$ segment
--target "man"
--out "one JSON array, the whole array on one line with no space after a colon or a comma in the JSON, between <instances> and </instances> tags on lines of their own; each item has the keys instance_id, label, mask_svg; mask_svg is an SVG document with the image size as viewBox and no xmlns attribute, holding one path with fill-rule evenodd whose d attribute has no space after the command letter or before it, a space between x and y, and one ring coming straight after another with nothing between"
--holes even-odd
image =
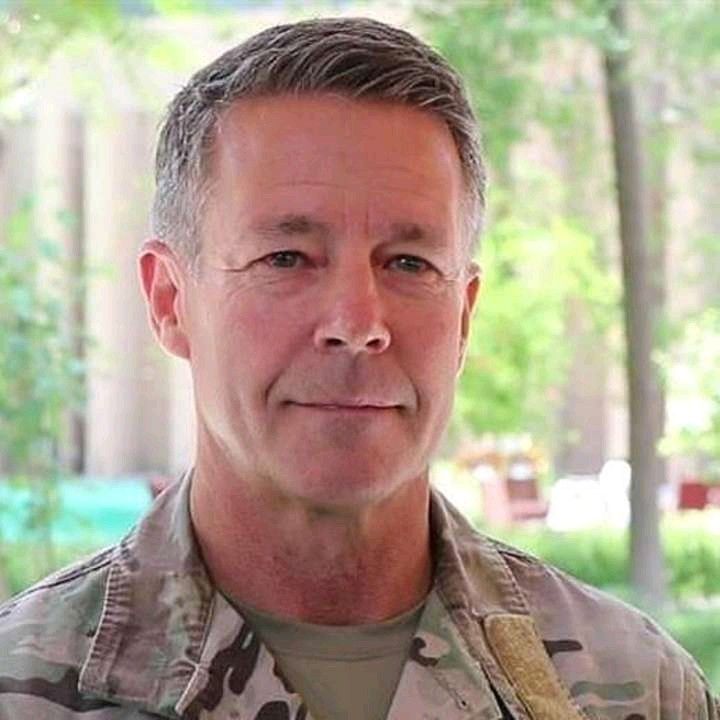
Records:
<instances>
[{"instance_id":1,"label":"man","mask_svg":"<svg viewBox=\"0 0 720 720\"><path fill-rule=\"evenodd\" d=\"M412 719L718 718L717 708L694 662L643 616L517 551L480 537L428 484L428 464L448 419L480 279L471 255L483 205L484 177L476 142L474 118L457 75L429 48L405 32L372 21L329 19L272 28L236 47L196 74L171 104L159 141L153 239L143 246L139 268L153 330L162 346L192 367L198 430L195 468L162 496L134 531L118 545L41 583L1 609L0 719L236 718L241 720Z\"/></svg>"}]
</instances>

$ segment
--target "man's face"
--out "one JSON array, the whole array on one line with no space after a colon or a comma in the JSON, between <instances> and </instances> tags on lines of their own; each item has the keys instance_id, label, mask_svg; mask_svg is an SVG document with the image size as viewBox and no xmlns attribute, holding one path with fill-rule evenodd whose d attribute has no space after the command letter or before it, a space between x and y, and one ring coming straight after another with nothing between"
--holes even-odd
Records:
<instances>
[{"instance_id":1,"label":"man's face","mask_svg":"<svg viewBox=\"0 0 720 720\"><path fill-rule=\"evenodd\" d=\"M181 302L196 396L200 449L244 483L316 506L354 507L383 499L404 484L421 478L447 422L478 281L469 267L461 230L462 175L456 149L447 127L429 114L397 105L354 101L329 95L245 99L228 108L218 124L212 167L212 192L205 212L197 277L187 281Z\"/></svg>"}]
</instances>

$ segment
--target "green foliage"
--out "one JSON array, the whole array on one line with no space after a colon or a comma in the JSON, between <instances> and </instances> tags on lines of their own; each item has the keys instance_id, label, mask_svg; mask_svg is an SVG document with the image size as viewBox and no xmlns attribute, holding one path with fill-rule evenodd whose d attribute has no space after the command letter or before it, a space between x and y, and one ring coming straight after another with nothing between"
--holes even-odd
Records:
<instances>
[{"instance_id":1,"label":"green foliage","mask_svg":"<svg viewBox=\"0 0 720 720\"><path fill-rule=\"evenodd\" d=\"M84 368L75 349L77 342L67 329L68 304L64 284L58 281L66 271L59 247L49 240L35 237L32 231L32 215L30 203L26 203L12 218L7 229L5 242L0 245L0 325L3 329L0 339L0 451L10 464L11 472L34 475L45 473L55 468L55 449L62 430L63 419L68 408L79 408Z\"/></svg>"},{"instance_id":2,"label":"green foliage","mask_svg":"<svg viewBox=\"0 0 720 720\"><path fill-rule=\"evenodd\" d=\"M542 33L536 31L536 19L544 19L549 2L529 3L476 3L456 2L439 5L433 4L422 9L420 15L430 40L438 47L465 78L477 113L482 122L485 149L493 167L500 169L507 167L511 147L524 137L528 119L538 89L532 78L531 67L537 61Z\"/></svg>"},{"instance_id":3,"label":"green foliage","mask_svg":"<svg viewBox=\"0 0 720 720\"><path fill-rule=\"evenodd\" d=\"M533 433L541 443L552 446L556 438L555 422L573 350L567 333L568 319L580 316L591 320L585 340L600 345L610 322L620 320L616 311L620 291L605 272L595 215L576 221L579 196L591 197L597 185L597 137L590 118L594 117L589 88L560 88L546 82L547 62L561 42L571 38L601 46L617 41L608 22L606 2L588 1L562 6L550 0L527 2L469 2L459 1L421 4L418 14L429 38L464 75L482 128L486 156L490 164L492 217L483 244L483 274L484 280L464 374L460 380L455 428L480 433ZM547 168L536 170L536 176L512 162L512 150L539 124L550 130L557 144L574 147L574 160L584 163L576 172L578 187L569 187ZM579 128L592 142L567 137Z\"/></svg>"},{"instance_id":4,"label":"green foliage","mask_svg":"<svg viewBox=\"0 0 720 720\"><path fill-rule=\"evenodd\" d=\"M32 539L22 542L6 542L3 547L4 561L4 573L6 577L7 588L11 596L21 592L40 580L53 570L64 567L101 548L100 544L84 543L80 545L70 545L56 544L51 562L48 562L45 545L42 540Z\"/></svg>"},{"instance_id":5,"label":"green foliage","mask_svg":"<svg viewBox=\"0 0 720 720\"><path fill-rule=\"evenodd\" d=\"M657 55L662 61L683 83L686 89L693 83L692 75L703 70L720 56L720 24L717 20L720 7L718 0L703 0L699 2L678 2L658 3L653 0L643 0L637 3L637 9L643 22L639 22L637 33L640 41L649 43L657 49Z\"/></svg>"},{"instance_id":6,"label":"green foliage","mask_svg":"<svg viewBox=\"0 0 720 720\"><path fill-rule=\"evenodd\" d=\"M0 247L0 336L0 454L13 482L27 484L32 490L27 526L28 532L42 539L48 565L53 564L53 547L50 528L58 503L56 481L59 471L58 449L69 409L79 409L83 397L84 365L77 352L78 340L70 331L67 319L72 296L62 279L67 276L67 269L58 246L47 239L35 237L32 227L32 205L26 204L12 216Z\"/></svg>"},{"instance_id":7,"label":"green foliage","mask_svg":"<svg viewBox=\"0 0 720 720\"><path fill-rule=\"evenodd\" d=\"M474 322L465 368L459 384L457 410L459 422L475 432L518 433L534 431L539 438L550 439L553 430L547 420L557 406L571 349L565 339L567 315L573 305L582 306L594 322L595 338L600 336L612 318L617 305L618 289L602 270L593 238L566 220L556 219L546 227L539 227L508 219L495 224L484 239L482 264L485 285L481 292L478 312Z\"/></svg>"},{"instance_id":8,"label":"green foliage","mask_svg":"<svg viewBox=\"0 0 720 720\"><path fill-rule=\"evenodd\" d=\"M440 2L419 3L417 13L428 37L461 72L467 83L483 132L485 149L491 165L502 179L507 179L511 148L526 137L529 127L539 118L557 116L561 106L566 113L571 107L562 93L550 98L541 63L560 41L575 37L596 47L614 47L623 41L614 31L608 20L609 1L603 0L582 0L568 4L561 4L551 0L479 2L472 0L444 0Z\"/></svg>"},{"instance_id":9,"label":"green foliage","mask_svg":"<svg viewBox=\"0 0 720 720\"><path fill-rule=\"evenodd\" d=\"M551 531L545 528L514 528L500 533L502 540L523 549L581 580L597 587L608 589L619 588L627 583L629 564L626 533L611 530L599 529L563 533Z\"/></svg>"},{"instance_id":10,"label":"green foliage","mask_svg":"<svg viewBox=\"0 0 720 720\"><path fill-rule=\"evenodd\" d=\"M199 0L138 0L130 6L120 0L10 0L5 9L0 2L0 118L4 115L13 120L21 115L47 70L58 60L64 64L64 72L72 84L73 93L87 111L99 115L108 112L106 93L109 74L113 74L113 83L120 78L126 83L125 92L131 93L155 110L164 92L159 90L156 73L148 72L148 65L155 69L183 67L189 71L198 61L182 34L169 34L160 26L146 22L147 16L180 17L209 9Z\"/></svg>"},{"instance_id":11,"label":"green foliage","mask_svg":"<svg viewBox=\"0 0 720 720\"><path fill-rule=\"evenodd\" d=\"M4 14L0 13L0 97L6 100L8 96L24 87L33 77L58 45L74 35L83 32L100 33L116 40L123 32L119 0L64 0L60 2L47 2L43 0L17 0L10 3L8 9Z\"/></svg>"},{"instance_id":12,"label":"green foliage","mask_svg":"<svg viewBox=\"0 0 720 720\"><path fill-rule=\"evenodd\" d=\"M614 0L532 1L419 0L416 12L428 38L464 75L482 131L491 176L490 230L486 239L485 289L481 296L467 371L461 381L457 420L475 431L509 432L540 431L547 438L573 349L565 336L565 319L578 301L593 315L604 313L619 325L620 316L604 310L620 298L617 286L585 296L583 282L574 287L562 286L573 277L556 269L574 265L561 248L546 267L536 252L538 237L554 239L549 230L553 215L567 215L566 225L589 229L601 247L616 231L606 211L614 205L609 146L597 113L603 106L601 92L584 66L588 57L600 72L603 52L637 49L634 78L646 88L661 80L668 91L664 110L643 119L652 162L649 168L652 180L665 168L683 130L699 156L711 161L717 155L718 97L707 71L720 55L716 2L681 3L641 0L631 3L631 33L622 37L609 19ZM545 177L539 184L518 161L514 149L538 130L552 141L566 168L562 171L543 165L537 172ZM710 272L717 254L703 251L703 273ZM509 259L501 256L500 244L510 242ZM603 259L594 259L597 278L602 276ZM527 252L525 270L515 269ZM593 281L589 287L603 287L603 283ZM661 223L653 230L660 236Z\"/></svg>"},{"instance_id":13,"label":"green foliage","mask_svg":"<svg viewBox=\"0 0 720 720\"><path fill-rule=\"evenodd\" d=\"M661 623L680 644L693 656L705 673L711 686L716 693L720 693L720 609L716 606L702 608L688 607L661 618Z\"/></svg>"},{"instance_id":14,"label":"green foliage","mask_svg":"<svg viewBox=\"0 0 720 720\"><path fill-rule=\"evenodd\" d=\"M709 459L707 474L714 479L720 479L720 372L720 309L711 307L685 323L680 337L662 358L670 400L669 428L661 449L667 453L680 452L693 455L700 454Z\"/></svg>"},{"instance_id":15,"label":"green foliage","mask_svg":"<svg viewBox=\"0 0 720 720\"><path fill-rule=\"evenodd\" d=\"M501 532L493 529L490 534L499 533L504 541L522 548L591 585L616 592L632 600L626 589L629 570L627 533L608 529L596 529L564 533L550 531L545 528L516 528ZM687 600L720 595L720 544L716 531L698 524L696 515L669 519L662 524L662 537L672 597L677 600Z\"/></svg>"},{"instance_id":16,"label":"green foliage","mask_svg":"<svg viewBox=\"0 0 720 720\"><path fill-rule=\"evenodd\" d=\"M709 597L720 594L720 544L718 536L697 528L671 526L664 528L663 544L670 575L670 585L677 598Z\"/></svg>"}]
</instances>

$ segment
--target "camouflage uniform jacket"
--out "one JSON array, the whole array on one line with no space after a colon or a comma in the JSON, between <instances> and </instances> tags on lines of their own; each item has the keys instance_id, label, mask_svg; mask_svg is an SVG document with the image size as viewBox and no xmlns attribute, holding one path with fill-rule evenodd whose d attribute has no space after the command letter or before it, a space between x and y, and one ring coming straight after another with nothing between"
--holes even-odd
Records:
<instances>
[{"instance_id":1,"label":"camouflage uniform jacket","mask_svg":"<svg viewBox=\"0 0 720 720\"><path fill-rule=\"evenodd\" d=\"M0 607L0 720L137 720L153 718L180 718L187 720L312 720L302 700L279 674L271 654L237 612L211 584L194 541L188 511L189 477L164 493L137 527L119 544L49 578ZM644 616L524 554L479 535L441 496L433 494L432 513L436 590L425 608L389 712L388 720L550 720L601 718L605 720L720 720L720 713L693 661Z\"/></svg>"}]
</instances>

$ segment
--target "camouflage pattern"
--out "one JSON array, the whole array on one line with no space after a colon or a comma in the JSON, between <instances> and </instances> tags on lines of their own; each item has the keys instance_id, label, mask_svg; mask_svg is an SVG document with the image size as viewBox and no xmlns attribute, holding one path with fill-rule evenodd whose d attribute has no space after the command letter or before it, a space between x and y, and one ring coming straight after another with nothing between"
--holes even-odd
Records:
<instances>
[{"instance_id":1,"label":"camouflage pattern","mask_svg":"<svg viewBox=\"0 0 720 720\"><path fill-rule=\"evenodd\" d=\"M279 671L271 654L236 610L212 586L195 544L188 514L189 476L163 494L139 525L117 545L46 579L0 607L0 720L137 720L161 717L188 720L313 720L302 700ZM479 535L439 494L433 494L432 515L436 590L426 604L387 717L395 720L720 720L720 712L693 660L643 615L521 552Z\"/></svg>"}]
</instances>

